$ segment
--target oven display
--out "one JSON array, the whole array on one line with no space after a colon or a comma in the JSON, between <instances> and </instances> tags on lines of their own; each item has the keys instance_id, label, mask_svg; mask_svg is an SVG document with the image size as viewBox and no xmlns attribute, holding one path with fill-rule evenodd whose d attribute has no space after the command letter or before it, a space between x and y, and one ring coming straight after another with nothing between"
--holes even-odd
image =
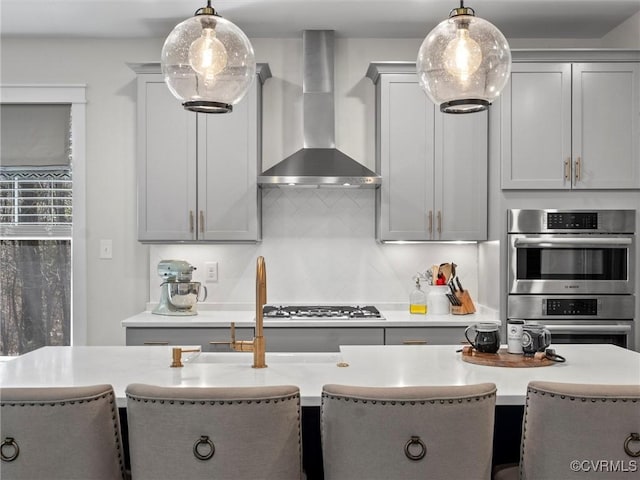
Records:
<instances>
[{"instance_id":1,"label":"oven display","mask_svg":"<svg viewBox=\"0 0 640 480\"><path fill-rule=\"evenodd\" d=\"M596 212L549 212L547 215L547 229L580 230L597 230L598 226L598 217Z\"/></svg>"},{"instance_id":2,"label":"oven display","mask_svg":"<svg viewBox=\"0 0 640 480\"><path fill-rule=\"evenodd\" d=\"M546 314L559 316L563 315L570 316L580 315L585 316L597 316L597 299L546 299Z\"/></svg>"}]
</instances>

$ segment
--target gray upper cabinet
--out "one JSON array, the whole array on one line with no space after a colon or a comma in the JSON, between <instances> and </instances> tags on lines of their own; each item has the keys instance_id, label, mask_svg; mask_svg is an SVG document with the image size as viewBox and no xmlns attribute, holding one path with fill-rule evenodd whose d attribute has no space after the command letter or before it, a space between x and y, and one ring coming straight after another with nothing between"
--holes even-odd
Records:
<instances>
[{"instance_id":1,"label":"gray upper cabinet","mask_svg":"<svg viewBox=\"0 0 640 480\"><path fill-rule=\"evenodd\" d=\"M367 75L376 84L376 163L383 180L377 194L377 236L380 241L483 240L487 238L487 112L464 115L442 114L419 86L414 63L383 62L370 65Z\"/></svg>"},{"instance_id":2,"label":"gray upper cabinet","mask_svg":"<svg viewBox=\"0 0 640 480\"><path fill-rule=\"evenodd\" d=\"M228 114L198 114L184 110L177 99L172 96L163 80L158 63L131 65L138 75L137 135L138 239L143 242L204 241L242 242L260 240L260 210L258 190L256 182L261 146L260 118L261 114L261 89L264 81L271 75L267 64L258 65L256 80L243 100Z\"/></svg>"},{"instance_id":3,"label":"gray upper cabinet","mask_svg":"<svg viewBox=\"0 0 640 480\"><path fill-rule=\"evenodd\" d=\"M558 61L540 61L544 54L532 61L514 61L511 78L500 97L501 129L501 184L503 189L631 189L640 187L640 63L614 60L621 58L640 58L636 53L628 52L624 55L602 54L595 58L611 55L612 61L585 61L591 58L583 53L580 62Z\"/></svg>"}]
</instances>

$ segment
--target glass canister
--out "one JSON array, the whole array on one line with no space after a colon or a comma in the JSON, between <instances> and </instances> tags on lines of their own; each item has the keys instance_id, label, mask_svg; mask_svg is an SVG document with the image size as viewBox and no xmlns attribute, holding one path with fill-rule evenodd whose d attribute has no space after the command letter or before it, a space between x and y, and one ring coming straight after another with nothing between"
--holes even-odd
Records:
<instances>
[{"instance_id":1,"label":"glass canister","mask_svg":"<svg viewBox=\"0 0 640 480\"><path fill-rule=\"evenodd\" d=\"M429 289L427 300L428 312L431 314L450 314L450 303L446 295L449 290L449 287L445 285L444 286L432 285Z\"/></svg>"},{"instance_id":2,"label":"glass canister","mask_svg":"<svg viewBox=\"0 0 640 480\"><path fill-rule=\"evenodd\" d=\"M427 313L427 299L426 294L422 291L419 278L416 279L415 289L411 292L410 297L410 313L413 314L423 314L423 315Z\"/></svg>"}]
</instances>

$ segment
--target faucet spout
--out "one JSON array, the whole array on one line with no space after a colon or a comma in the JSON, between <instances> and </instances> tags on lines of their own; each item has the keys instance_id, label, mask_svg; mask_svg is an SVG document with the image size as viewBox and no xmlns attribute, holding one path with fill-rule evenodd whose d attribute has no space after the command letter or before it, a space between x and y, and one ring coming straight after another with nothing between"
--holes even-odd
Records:
<instances>
[{"instance_id":1,"label":"faucet spout","mask_svg":"<svg viewBox=\"0 0 640 480\"><path fill-rule=\"evenodd\" d=\"M263 308L267 301L266 269L264 257L259 256L257 260L256 271L256 307L255 320L256 322L254 336L253 355L254 359L253 368L263 368L267 367L265 360L266 345L264 336L263 323Z\"/></svg>"},{"instance_id":2,"label":"faucet spout","mask_svg":"<svg viewBox=\"0 0 640 480\"><path fill-rule=\"evenodd\" d=\"M235 322L231 322L231 342L209 342L212 343L228 343L234 351L253 352L253 368L263 368L267 367L265 360L266 345L264 336L263 321L263 308L266 303L266 269L263 256L259 256L257 260L256 275L256 304L254 336L253 340L241 340L237 341L235 337Z\"/></svg>"}]
</instances>

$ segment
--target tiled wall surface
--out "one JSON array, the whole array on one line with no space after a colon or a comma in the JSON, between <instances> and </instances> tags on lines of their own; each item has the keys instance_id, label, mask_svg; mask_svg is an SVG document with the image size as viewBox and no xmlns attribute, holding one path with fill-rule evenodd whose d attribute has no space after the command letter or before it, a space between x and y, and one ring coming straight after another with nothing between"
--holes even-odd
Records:
<instances>
[{"instance_id":1,"label":"tiled wall surface","mask_svg":"<svg viewBox=\"0 0 640 480\"><path fill-rule=\"evenodd\" d=\"M381 244L375 241L375 191L371 189L313 188L276 188L263 190L263 242L254 245L153 245L150 249L150 303L157 302L159 295L159 279L156 272L157 262L165 258L185 259L198 267L193 280L204 281L204 264L208 261L217 261L219 265L219 282L206 284L209 290L207 303L250 304L254 302L255 259L259 255L264 255L267 266L268 302L273 303L327 303L334 302L388 304L405 304L413 287L412 276L432 265L454 261L458 266L458 273L465 287L470 289L472 296L477 294L477 244L430 243L426 244Z\"/></svg>"}]
</instances>

